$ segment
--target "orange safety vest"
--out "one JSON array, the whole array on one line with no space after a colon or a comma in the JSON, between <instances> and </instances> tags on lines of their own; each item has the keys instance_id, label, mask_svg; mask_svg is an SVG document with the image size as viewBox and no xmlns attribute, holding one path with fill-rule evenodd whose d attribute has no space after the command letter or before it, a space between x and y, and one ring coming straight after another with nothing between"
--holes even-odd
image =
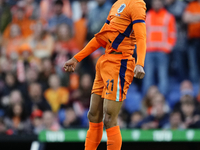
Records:
<instances>
[{"instance_id":1,"label":"orange safety vest","mask_svg":"<svg viewBox=\"0 0 200 150\"><path fill-rule=\"evenodd\" d=\"M160 51L161 52L170 53L174 46L176 41L176 24L174 16L170 14L167 10L163 8L157 12L153 10L150 10L147 14L146 20L147 32L147 52L156 52Z\"/></svg>"}]
</instances>

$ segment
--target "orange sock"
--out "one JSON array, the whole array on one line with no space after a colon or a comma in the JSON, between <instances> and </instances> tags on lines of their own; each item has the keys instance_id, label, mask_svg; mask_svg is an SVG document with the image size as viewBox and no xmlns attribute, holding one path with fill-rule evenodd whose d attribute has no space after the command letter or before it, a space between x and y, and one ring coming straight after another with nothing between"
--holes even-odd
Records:
<instances>
[{"instance_id":1,"label":"orange sock","mask_svg":"<svg viewBox=\"0 0 200 150\"><path fill-rule=\"evenodd\" d=\"M116 127L112 127L106 130L107 134L107 139L108 137L107 144L107 150L121 150L122 143L122 139L121 135L120 128L119 126L114 126Z\"/></svg>"},{"instance_id":2,"label":"orange sock","mask_svg":"<svg viewBox=\"0 0 200 150\"><path fill-rule=\"evenodd\" d=\"M87 133L85 144L85 150L96 150L101 141L103 133L103 122L99 123L95 123L89 122L89 129Z\"/></svg>"}]
</instances>

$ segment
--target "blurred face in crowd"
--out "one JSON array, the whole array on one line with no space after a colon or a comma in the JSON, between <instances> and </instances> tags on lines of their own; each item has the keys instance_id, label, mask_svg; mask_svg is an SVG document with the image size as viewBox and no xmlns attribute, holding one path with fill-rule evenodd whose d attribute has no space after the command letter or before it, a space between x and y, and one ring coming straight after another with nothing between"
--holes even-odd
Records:
<instances>
[{"instance_id":1,"label":"blurred face in crowd","mask_svg":"<svg viewBox=\"0 0 200 150\"><path fill-rule=\"evenodd\" d=\"M182 82L180 86L181 97L182 96L187 95L194 96L193 86L191 82L188 80L186 80Z\"/></svg>"},{"instance_id":2,"label":"blurred face in crowd","mask_svg":"<svg viewBox=\"0 0 200 150\"><path fill-rule=\"evenodd\" d=\"M25 14L25 10L22 8L18 8L17 13L16 15L18 20L22 20L24 18Z\"/></svg>"},{"instance_id":3,"label":"blurred face in crowd","mask_svg":"<svg viewBox=\"0 0 200 150\"><path fill-rule=\"evenodd\" d=\"M148 98L151 98L149 99L153 98L153 96L157 93L159 93L159 91L157 87L158 86L151 86L148 90L147 94Z\"/></svg>"},{"instance_id":4,"label":"blurred face in crowd","mask_svg":"<svg viewBox=\"0 0 200 150\"><path fill-rule=\"evenodd\" d=\"M10 103L12 104L21 103L23 101L22 96L20 92L21 91L15 90L11 92L10 97Z\"/></svg>"},{"instance_id":5,"label":"blurred face in crowd","mask_svg":"<svg viewBox=\"0 0 200 150\"><path fill-rule=\"evenodd\" d=\"M52 69L53 68L52 63L50 59L44 59L42 63L42 66L43 72L47 73L51 73Z\"/></svg>"},{"instance_id":6,"label":"blurred face in crowd","mask_svg":"<svg viewBox=\"0 0 200 150\"><path fill-rule=\"evenodd\" d=\"M22 108L21 104L17 103L19 104L15 104L13 107L13 110L14 116L20 116L22 112Z\"/></svg>"},{"instance_id":7,"label":"blurred face in crowd","mask_svg":"<svg viewBox=\"0 0 200 150\"><path fill-rule=\"evenodd\" d=\"M163 116L164 114L164 108L165 100L163 95L161 94L156 94L153 98L152 105L153 103L153 108L156 114L155 113L156 117L158 117L159 118Z\"/></svg>"},{"instance_id":8,"label":"blurred face in crowd","mask_svg":"<svg viewBox=\"0 0 200 150\"><path fill-rule=\"evenodd\" d=\"M168 5L172 4L174 1L177 1L175 0L165 0L165 4Z\"/></svg>"},{"instance_id":9,"label":"blurred face in crowd","mask_svg":"<svg viewBox=\"0 0 200 150\"><path fill-rule=\"evenodd\" d=\"M90 75L88 74L84 74L81 79L81 87L84 89L90 89L92 85L92 79Z\"/></svg>"},{"instance_id":10,"label":"blurred face in crowd","mask_svg":"<svg viewBox=\"0 0 200 150\"><path fill-rule=\"evenodd\" d=\"M97 2L100 6L104 4L106 1L107 0L96 0Z\"/></svg>"},{"instance_id":11,"label":"blurred face in crowd","mask_svg":"<svg viewBox=\"0 0 200 150\"><path fill-rule=\"evenodd\" d=\"M136 112L132 114L131 117L131 123L135 124L139 123L142 119L142 115L140 113Z\"/></svg>"},{"instance_id":12,"label":"blurred face in crowd","mask_svg":"<svg viewBox=\"0 0 200 150\"><path fill-rule=\"evenodd\" d=\"M178 128L181 123L181 114L178 112L174 112L176 113L172 113L170 117L170 123L173 129L174 128Z\"/></svg>"},{"instance_id":13,"label":"blurred face in crowd","mask_svg":"<svg viewBox=\"0 0 200 150\"><path fill-rule=\"evenodd\" d=\"M11 68L11 63L9 61L6 57L1 57L0 60L0 71L5 73L11 71L12 67Z\"/></svg>"},{"instance_id":14,"label":"blurred face in crowd","mask_svg":"<svg viewBox=\"0 0 200 150\"><path fill-rule=\"evenodd\" d=\"M43 32L43 26L41 22L37 22L34 26L34 36L39 38L40 37L42 36Z\"/></svg>"},{"instance_id":15,"label":"blurred face in crowd","mask_svg":"<svg viewBox=\"0 0 200 150\"><path fill-rule=\"evenodd\" d=\"M19 26L15 24L11 25L10 33L10 37L13 38L17 37L21 35L21 31Z\"/></svg>"},{"instance_id":16,"label":"blurred face in crowd","mask_svg":"<svg viewBox=\"0 0 200 150\"><path fill-rule=\"evenodd\" d=\"M152 100L155 94L158 93L159 93L159 91L157 87L158 86L152 86L148 89L144 103L145 106L147 107L151 107L152 105Z\"/></svg>"},{"instance_id":17,"label":"blurred face in crowd","mask_svg":"<svg viewBox=\"0 0 200 150\"><path fill-rule=\"evenodd\" d=\"M38 117L34 117L32 123L34 127L38 127L42 126L42 118Z\"/></svg>"},{"instance_id":18,"label":"blurred face in crowd","mask_svg":"<svg viewBox=\"0 0 200 150\"><path fill-rule=\"evenodd\" d=\"M32 83L37 81L38 77L38 72L37 71L32 69L28 69L26 73L26 80L28 83Z\"/></svg>"},{"instance_id":19,"label":"blurred face in crowd","mask_svg":"<svg viewBox=\"0 0 200 150\"><path fill-rule=\"evenodd\" d=\"M189 117L191 117L192 116L195 109L194 103L190 102L186 102L181 105L181 109L184 115L184 116Z\"/></svg>"},{"instance_id":20,"label":"blurred face in crowd","mask_svg":"<svg viewBox=\"0 0 200 150\"><path fill-rule=\"evenodd\" d=\"M52 89L57 90L60 86L60 80L58 76L54 74L55 75L51 75L49 79L49 85Z\"/></svg>"},{"instance_id":21,"label":"blurred face in crowd","mask_svg":"<svg viewBox=\"0 0 200 150\"><path fill-rule=\"evenodd\" d=\"M65 40L71 38L70 27L66 24L61 24L58 29L58 38L61 40Z\"/></svg>"},{"instance_id":22,"label":"blurred face in crowd","mask_svg":"<svg viewBox=\"0 0 200 150\"><path fill-rule=\"evenodd\" d=\"M33 101L34 100L36 102L39 100L41 100L42 93L42 89L40 84L36 83L32 83L29 87L29 94Z\"/></svg>"},{"instance_id":23,"label":"blurred face in crowd","mask_svg":"<svg viewBox=\"0 0 200 150\"><path fill-rule=\"evenodd\" d=\"M162 7L163 9L163 1L161 0L152 0L152 7L155 11L159 11Z\"/></svg>"},{"instance_id":24,"label":"blurred face in crowd","mask_svg":"<svg viewBox=\"0 0 200 150\"><path fill-rule=\"evenodd\" d=\"M58 15L62 14L62 10L63 6L61 4L57 4L55 5L54 6L54 10L56 15Z\"/></svg>"},{"instance_id":25,"label":"blurred face in crowd","mask_svg":"<svg viewBox=\"0 0 200 150\"><path fill-rule=\"evenodd\" d=\"M74 110L72 109L74 108L68 108L65 113L66 118L64 122L65 127L66 126L69 126L71 122L72 124L77 118Z\"/></svg>"},{"instance_id":26,"label":"blurred face in crowd","mask_svg":"<svg viewBox=\"0 0 200 150\"><path fill-rule=\"evenodd\" d=\"M43 122L44 126L48 129L49 128L53 125L54 121L54 116L52 112L50 111L46 111L43 113L43 117L41 118L43 118Z\"/></svg>"},{"instance_id":27,"label":"blurred face in crowd","mask_svg":"<svg viewBox=\"0 0 200 150\"><path fill-rule=\"evenodd\" d=\"M10 73L9 73L7 74L6 75L5 80L7 85L10 87L14 86L15 84L15 80L16 82L14 75Z\"/></svg>"}]
</instances>

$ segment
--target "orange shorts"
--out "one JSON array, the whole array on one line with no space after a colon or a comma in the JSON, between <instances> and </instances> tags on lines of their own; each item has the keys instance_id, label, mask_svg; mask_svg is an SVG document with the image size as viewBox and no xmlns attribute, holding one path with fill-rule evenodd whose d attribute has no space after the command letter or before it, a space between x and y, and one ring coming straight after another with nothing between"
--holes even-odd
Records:
<instances>
[{"instance_id":1,"label":"orange shorts","mask_svg":"<svg viewBox=\"0 0 200 150\"><path fill-rule=\"evenodd\" d=\"M97 62L96 67L96 74L93 86L92 93L99 95L103 98L116 101L122 101L127 98L126 97L126 96L129 86L132 82L134 75L135 59L131 56L125 57L121 54L106 54L101 56Z\"/></svg>"}]
</instances>

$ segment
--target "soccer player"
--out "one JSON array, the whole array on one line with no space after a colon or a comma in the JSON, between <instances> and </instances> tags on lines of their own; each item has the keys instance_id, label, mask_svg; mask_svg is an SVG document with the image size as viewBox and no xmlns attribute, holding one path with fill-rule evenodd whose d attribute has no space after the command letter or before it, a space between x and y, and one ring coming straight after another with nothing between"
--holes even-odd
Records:
<instances>
[{"instance_id":1,"label":"soccer player","mask_svg":"<svg viewBox=\"0 0 200 150\"><path fill-rule=\"evenodd\" d=\"M144 77L145 73L143 69L146 52L146 28L145 24L146 12L146 3L142 0L117 0L113 5L107 18L106 22L99 33L97 33L93 39L87 44L85 48L64 64L64 68L66 72L73 72L78 62L79 62L97 49L102 46L106 49L105 54L100 57L96 65L96 74L93 86L91 98L90 107L88 114L89 124L89 129L87 133L85 144L85 150L96 150L101 140L103 132L103 125L105 126L107 134L107 150L120 150L122 143L122 139L119 126L117 124L117 118L122 105L123 101L126 97L127 91L134 77L141 79ZM135 65L135 59L132 57L136 43L137 43L137 61Z\"/></svg>"}]
</instances>

